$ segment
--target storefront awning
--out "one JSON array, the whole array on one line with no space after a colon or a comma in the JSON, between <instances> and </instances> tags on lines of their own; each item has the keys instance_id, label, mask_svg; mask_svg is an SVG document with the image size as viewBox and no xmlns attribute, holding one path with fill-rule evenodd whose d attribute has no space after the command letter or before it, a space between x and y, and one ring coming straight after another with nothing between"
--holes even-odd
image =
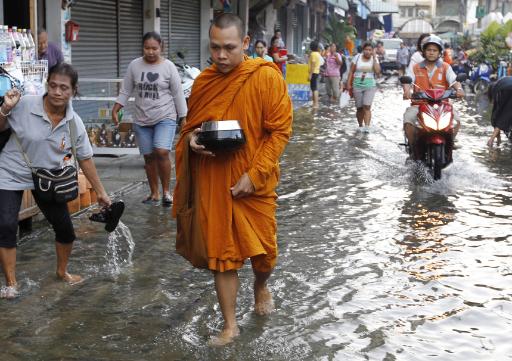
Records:
<instances>
[{"instance_id":1,"label":"storefront awning","mask_svg":"<svg viewBox=\"0 0 512 361\"><path fill-rule=\"evenodd\" d=\"M344 10L348 10L349 8L348 1L346 0L327 0L327 4L328 3L336 7L338 7Z\"/></svg>"},{"instance_id":2,"label":"storefront awning","mask_svg":"<svg viewBox=\"0 0 512 361\"><path fill-rule=\"evenodd\" d=\"M407 22L408 23L403 24L401 29L400 30L400 34L412 34L431 33L433 32L433 28L431 24L428 22L422 19L415 19Z\"/></svg>"}]
</instances>

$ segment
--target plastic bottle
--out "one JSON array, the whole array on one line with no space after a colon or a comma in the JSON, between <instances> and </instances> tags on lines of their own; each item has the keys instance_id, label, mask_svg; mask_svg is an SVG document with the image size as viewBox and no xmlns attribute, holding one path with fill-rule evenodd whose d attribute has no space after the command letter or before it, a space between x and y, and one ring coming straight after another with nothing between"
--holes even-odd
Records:
<instances>
[{"instance_id":1,"label":"plastic bottle","mask_svg":"<svg viewBox=\"0 0 512 361\"><path fill-rule=\"evenodd\" d=\"M16 56L16 44L13 34L12 28L8 28L8 26L4 26L4 29L7 29L8 35L8 37L10 41L11 46L10 47L10 52L8 52L8 60L10 63L15 62Z\"/></svg>"},{"instance_id":2,"label":"plastic bottle","mask_svg":"<svg viewBox=\"0 0 512 361\"><path fill-rule=\"evenodd\" d=\"M7 55L7 49L8 45L7 40L7 34L5 34L3 26L0 26L0 64L4 64L8 62Z\"/></svg>"},{"instance_id":3,"label":"plastic bottle","mask_svg":"<svg viewBox=\"0 0 512 361\"><path fill-rule=\"evenodd\" d=\"M28 45L26 42L26 40L23 35L22 29L17 29L19 40L20 38L22 62L23 61L27 61L28 55Z\"/></svg>"},{"instance_id":4,"label":"plastic bottle","mask_svg":"<svg viewBox=\"0 0 512 361\"><path fill-rule=\"evenodd\" d=\"M22 43L20 39L17 27L13 26L12 28L12 32L13 38L15 42L16 47L15 50L15 56L14 60L18 66L22 60Z\"/></svg>"},{"instance_id":5,"label":"plastic bottle","mask_svg":"<svg viewBox=\"0 0 512 361\"><path fill-rule=\"evenodd\" d=\"M26 46L26 56L25 60L28 61L32 61L33 59L33 48L29 38L28 35L27 29L22 29L22 36L25 42Z\"/></svg>"},{"instance_id":6,"label":"plastic bottle","mask_svg":"<svg viewBox=\"0 0 512 361\"><path fill-rule=\"evenodd\" d=\"M28 39L30 43L31 53L31 60L37 60L37 51L35 42L30 29L27 32Z\"/></svg>"}]
</instances>

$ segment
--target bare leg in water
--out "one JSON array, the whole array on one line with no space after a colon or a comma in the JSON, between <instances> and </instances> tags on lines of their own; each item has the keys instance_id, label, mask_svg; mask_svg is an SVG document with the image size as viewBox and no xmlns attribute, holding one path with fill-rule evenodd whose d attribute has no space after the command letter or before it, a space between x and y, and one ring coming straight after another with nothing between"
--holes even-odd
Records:
<instances>
[{"instance_id":1,"label":"bare leg in water","mask_svg":"<svg viewBox=\"0 0 512 361\"><path fill-rule=\"evenodd\" d=\"M71 284L75 284L79 283L83 280L81 276L77 275L70 274L67 272L67 268L69 260L69 257L72 251L73 243L68 243L64 244L62 243L56 242L57 266L56 274L58 278Z\"/></svg>"},{"instance_id":2,"label":"bare leg in water","mask_svg":"<svg viewBox=\"0 0 512 361\"><path fill-rule=\"evenodd\" d=\"M239 286L239 280L237 271L233 270L232 271L220 272L214 272L215 285L217 296L224 322L223 330L218 335L211 337L209 344L212 346L222 346L232 342L240 334L236 319L236 306L237 294Z\"/></svg>"},{"instance_id":3,"label":"bare leg in water","mask_svg":"<svg viewBox=\"0 0 512 361\"><path fill-rule=\"evenodd\" d=\"M152 152L151 154L144 155L145 165L144 167L146 172L147 177L151 194L150 193L150 197L154 200L159 200L160 196L158 186L158 172L159 174L157 163L157 159L156 161L155 156Z\"/></svg>"},{"instance_id":4,"label":"bare leg in water","mask_svg":"<svg viewBox=\"0 0 512 361\"><path fill-rule=\"evenodd\" d=\"M254 286L255 308L255 312L259 315L263 316L268 315L273 311L274 307L273 299L267 285L267 281L271 275L272 271L266 272L260 272L253 270L255 277Z\"/></svg>"},{"instance_id":5,"label":"bare leg in water","mask_svg":"<svg viewBox=\"0 0 512 361\"><path fill-rule=\"evenodd\" d=\"M358 108L357 108L356 112L356 116L359 126L359 127L363 127L364 123L364 108L362 107Z\"/></svg>"}]
</instances>

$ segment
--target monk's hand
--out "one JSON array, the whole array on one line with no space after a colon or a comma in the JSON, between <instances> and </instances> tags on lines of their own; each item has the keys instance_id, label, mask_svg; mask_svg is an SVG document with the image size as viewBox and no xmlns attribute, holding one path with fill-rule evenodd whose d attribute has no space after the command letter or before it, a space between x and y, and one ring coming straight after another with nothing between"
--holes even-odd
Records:
<instances>
[{"instance_id":1,"label":"monk's hand","mask_svg":"<svg viewBox=\"0 0 512 361\"><path fill-rule=\"evenodd\" d=\"M189 143L190 147L195 153L208 156L216 156L213 152L206 150L205 146L200 144L198 144L198 135L201 130L200 128L196 128L191 134Z\"/></svg>"},{"instance_id":2,"label":"monk's hand","mask_svg":"<svg viewBox=\"0 0 512 361\"><path fill-rule=\"evenodd\" d=\"M255 192L255 190L254 186L247 173L244 173L239 180L234 186L230 188L233 198L237 199L245 197Z\"/></svg>"}]
</instances>

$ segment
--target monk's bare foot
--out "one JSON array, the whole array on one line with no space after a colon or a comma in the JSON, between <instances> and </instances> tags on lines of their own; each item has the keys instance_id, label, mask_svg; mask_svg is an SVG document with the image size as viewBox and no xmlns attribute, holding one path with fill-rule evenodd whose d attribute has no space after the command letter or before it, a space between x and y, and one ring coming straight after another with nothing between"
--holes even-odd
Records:
<instances>
[{"instance_id":1,"label":"monk's bare foot","mask_svg":"<svg viewBox=\"0 0 512 361\"><path fill-rule=\"evenodd\" d=\"M18 289L16 285L12 286L5 286L0 289L0 298L7 299L14 299L18 297L19 293Z\"/></svg>"},{"instance_id":2,"label":"monk's bare foot","mask_svg":"<svg viewBox=\"0 0 512 361\"><path fill-rule=\"evenodd\" d=\"M66 272L62 275L61 275L57 273L57 277L62 280L66 282L71 285L75 285L79 283L83 282L83 278L81 276L77 275L70 274Z\"/></svg>"},{"instance_id":3,"label":"monk's bare foot","mask_svg":"<svg viewBox=\"0 0 512 361\"><path fill-rule=\"evenodd\" d=\"M211 336L209 341L209 343L208 341L209 346L218 347L224 346L234 341L234 339L240 335L240 332L238 327L230 329L225 329L218 334L219 335Z\"/></svg>"},{"instance_id":4,"label":"monk's bare foot","mask_svg":"<svg viewBox=\"0 0 512 361\"><path fill-rule=\"evenodd\" d=\"M255 305L255 313L261 316L265 316L270 314L274 309L274 304L272 296L267 286L257 287L256 284L254 289Z\"/></svg>"}]
</instances>

